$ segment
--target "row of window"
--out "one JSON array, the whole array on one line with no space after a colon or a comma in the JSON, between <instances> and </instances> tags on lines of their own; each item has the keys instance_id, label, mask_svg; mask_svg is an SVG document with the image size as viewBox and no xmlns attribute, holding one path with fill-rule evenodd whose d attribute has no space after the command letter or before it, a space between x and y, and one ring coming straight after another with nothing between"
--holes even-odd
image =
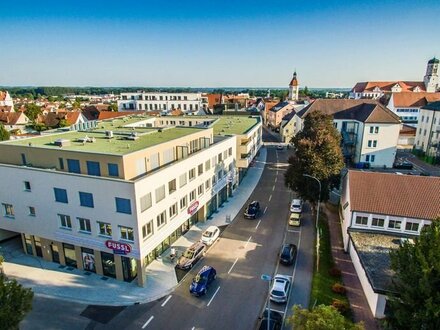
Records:
<instances>
[{"instance_id":1,"label":"row of window","mask_svg":"<svg viewBox=\"0 0 440 330\"><path fill-rule=\"evenodd\" d=\"M101 176L101 166L99 162L93 161L86 161L87 170L87 174L95 176ZM75 159L66 159L67 167L68 172L81 174L81 170L80 161ZM118 164L108 163L107 165L108 175L112 177L119 177L119 171ZM59 166L61 170L65 170L65 164L63 158L59 158Z\"/></svg>"},{"instance_id":2,"label":"row of window","mask_svg":"<svg viewBox=\"0 0 440 330\"><path fill-rule=\"evenodd\" d=\"M366 155L365 160L367 162L369 162L374 163L375 161L375 155Z\"/></svg>"},{"instance_id":3,"label":"row of window","mask_svg":"<svg viewBox=\"0 0 440 330\"><path fill-rule=\"evenodd\" d=\"M437 118L434 116L433 119L433 124L436 125ZM429 123L430 117L431 116L426 116L426 123ZM421 121L419 122L423 123L425 118L423 114L421 117Z\"/></svg>"},{"instance_id":4,"label":"row of window","mask_svg":"<svg viewBox=\"0 0 440 330\"><path fill-rule=\"evenodd\" d=\"M370 126L369 131L370 134L375 134L379 133L379 126Z\"/></svg>"},{"instance_id":5,"label":"row of window","mask_svg":"<svg viewBox=\"0 0 440 330\"><path fill-rule=\"evenodd\" d=\"M385 218L373 217L371 221L371 227L382 228L384 228L385 224ZM401 230L402 226L402 220L394 220L390 219L388 223L388 229L397 230ZM418 232L419 228L419 223L414 222L406 221L405 227L405 231L409 231ZM368 222L369 218L366 216L357 216L355 220L356 225L367 226L368 226Z\"/></svg>"},{"instance_id":6,"label":"row of window","mask_svg":"<svg viewBox=\"0 0 440 330\"><path fill-rule=\"evenodd\" d=\"M418 113L419 110L417 109L397 109L396 112L407 112L414 113Z\"/></svg>"},{"instance_id":7,"label":"row of window","mask_svg":"<svg viewBox=\"0 0 440 330\"><path fill-rule=\"evenodd\" d=\"M376 148L377 146L377 140L368 140L367 144L368 148Z\"/></svg>"},{"instance_id":8,"label":"row of window","mask_svg":"<svg viewBox=\"0 0 440 330\"><path fill-rule=\"evenodd\" d=\"M136 97L135 95L131 95L130 98L133 100L137 99L140 100L168 100L168 95L163 96L161 95L158 96L158 97L155 95L147 95L143 96L142 94ZM169 98L169 100L188 100L188 97L186 96L174 95L170 95ZM122 95L122 99L125 100L127 100L127 95Z\"/></svg>"}]
</instances>

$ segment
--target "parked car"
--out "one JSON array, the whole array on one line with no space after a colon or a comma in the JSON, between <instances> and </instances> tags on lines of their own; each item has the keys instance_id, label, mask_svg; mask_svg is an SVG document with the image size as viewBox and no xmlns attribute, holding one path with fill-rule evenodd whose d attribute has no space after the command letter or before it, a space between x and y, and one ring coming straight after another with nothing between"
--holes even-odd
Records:
<instances>
[{"instance_id":1,"label":"parked car","mask_svg":"<svg viewBox=\"0 0 440 330\"><path fill-rule=\"evenodd\" d=\"M283 317L280 313L273 310L270 310L270 315L268 311L269 310L265 310L262 316L260 324L258 329L260 330L264 330L268 329L273 330L280 330L282 325L283 319ZM269 327L268 325L269 322Z\"/></svg>"},{"instance_id":2,"label":"parked car","mask_svg":"<svg viewBox=\"0 0 440 330\"><path fill-rule=\"evenodd\" d=\"M290 278L287 276L277 274L274 278L273 284L270 293L270 300L277 303L285 303L287 302L290 289Z\"/></svg>"},{"instance_id":3,"label":"parked car","mask_svg":"<svg viewBox=\"0 0 440 330\"><path fill-rule=\"evenodd\" d=\"M288 224L292 226L299 227L301 224L301 213L291 213L289 219Z\"/></svg>"},{"instance_id":4,"label":"parked car","mask_svg":"<svg viewBox=\"0 0 440 330\"><path fill-rule=\"evenodd\" d=\"M216 278L216 270L212 267L207 265L203 267L193 279L189 289L190 293L196 296L200 296L206 294L207 291L210 285Z\"/></svg>"},{"instance_id":5,"label":"parked car","mask_svg":"<svg viewBox=\"0 0 440 330\"><path fill-rule=\"evenodd\" d=\"M202 235L201 240L201 242L209 246L213 244L217 239L218 238L220 233L220 229L218 227L214 226L209 226Z\"/></svg>"},{"instance_id":6,"label":"parked car","mask_svg":"<svg viewBox=\"0 0 440 330\"><path fill-rule=\"evenodd\" d=\"M176 267L184 270L192 268L196 263L199 259L201 259L204 254L206 250L206 245L201 242L195 242L191 247L187 248L180 258L178 260Z\"/></svg>"},{"instance_id":7,"label":"parked car","mask_svg":"<svg viewBox=\"0 0 440 330\"><path fill-rule=\"evenodd\" d=\"M301 213L302 211L302 200L300 199L293 199L290 206L290 212Z\"/></svg>"},{"instance_id":8,"label":"parked car","mask_svg":"<svg viewBox=\"0 0 440 330\"><path fill-rule=\"evenodd\" d=\"M393 168L399 169L403 169L412 170L413 168L413 164L407 161L397 161L393 164Z\"/></svg>"},{"instance_id":9,"label":"parked car","mask_svg":"<svg viewBox=\"0 0 440 330\"><path fill-rule=\"evenodd\" d=\"M245 218L254 219L256 219L258 215L260 212L260 205L258 201L252 201L248 206L246 209L244 214Z\"/></svg>"},{"instance_id":10,"label":"parked car","mask_svg":"<svg viewBox=\"0 0 440 330\"><path fill-rule=\"evenodd\" d=\"M281 250L280 257L280 263L287 265L291 265L294 263L297 253L297 249L296 245L292 244L284 244Z\"/></svg>"}]
</instances>

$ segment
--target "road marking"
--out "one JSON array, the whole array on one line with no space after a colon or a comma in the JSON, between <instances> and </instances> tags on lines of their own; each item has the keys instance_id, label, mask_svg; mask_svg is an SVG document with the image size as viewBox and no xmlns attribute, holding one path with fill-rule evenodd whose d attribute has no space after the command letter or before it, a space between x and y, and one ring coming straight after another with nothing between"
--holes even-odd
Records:
<instances>
[{"instance_id":1,"label":"road marking","mask_svg":"<svg viewBox=\"0 0 440 330\"><path fill-rule=\"evenodd\" d=\"M293 230L289 229L286 231L293 233L299 233L302 231L300 230Z\"/></svg>"},{"instance_id":2,"label":"road marking","mask_svg":"<svg viewBox=\"0 0 440 330\"><path fill-rule=\"evenodd\" d=\"M229 275L230 273L237 262L238 260L238 256L232 265L228 272Z\"/></svg>"},{"instance_id":3,"label":"road marking","mask_svg":"<svg viewBox=\"0 0 440 330\"><path fill-rule=\"evenodd\" d=\"M215 297L218 292L220 288L220 286L219 286L210 300L207 305L207 308L209 306Z\"/></svg>"},{"instance_id":4,"label":"road marking","mask_svg":"<svg viewBox=\"0 0 440 330\"><path fill-rule=\"evenodd\" d=\"M263 212L263 214L265 214L267 210L267 206L266 206ZM261 220L260 219L260 221L261 221Z\"/></svg>"},{"instance_id":5,"label":"road marking","mask_svg":"<svg viewBox=\"0 0 440 330\"><path fill-rule=\"evenodd\" d=\"M275 184L277 181L277 176L275 179Z\"/></svg>"},{"instance_id":6,"label":"road marking","mask_svg":"<svg viewBox=\"0 0 440 330\"><path fill-rule=\"evenodd\" d=\"M172 295L171 295L169 296L168 296L166 300L162 303L161 307L164 307L169 300L171 299Z\"/></svg>"},{"instance_id":7,"label":"road marking","mask_svg":"<svg viewBox=\"0 0 440 330\"><path fill-rule=\"evenodd\" d=\"M245 244L245 248L246 248L252 237L251 235Z\"/></svg>"},{"instance_id":8,"label":"road marking","mask_svg":"<svg viewBox=\"0 0 440 330\"><path fill-rule=\"evenodd\" d=\"M269 198L269 203L271 201L272 197L272 195L270 195Z\"/></svg>"},{"instance_id":9,"label":"road marking","mask_svg":"<svg viewBox=\"0 0 440 330\"><path fill-rule=\"evenodd\" d=\"M151 316L142 327L143 330L154 318L154 316Z\"/></svg>"},{"instance_id":10,"label":"road marking","mask_svg":"<svg viewBox=\"0 0 440 330\"><path fill-rule=\"evenodd\" d=\"M194 328L193 326L191 330L195 330L195 326Z\"/></svg>"},{"instance_id":11,"label":"road marking","mask_svg":"<svg viewBox=\"0 0 440 330\"><path fill-rule=\"evenodd\" d=\"M275 189L275 184L272 189L273 192Z\"/></svg>"},{"instance_id":12,"label":"road marking","mask_svg":"<svg viewBox=\"0 0 440 330\"><path fill-rule=\"evenodd\" d=\"M285 311L282 311L271 308L270 310L273 311L280 313L285 314Z\"/></svg>"},{"instance_id":13,"label":"road marking","mask_svg":"<svg viewBox=\"0 0 440 330\"><path fill-rule=\"evenodd\" d=\"M260 226L261 220L259 220L255 228L256 229L258 229L259 224Z\"/></svg>"}]
</instances>

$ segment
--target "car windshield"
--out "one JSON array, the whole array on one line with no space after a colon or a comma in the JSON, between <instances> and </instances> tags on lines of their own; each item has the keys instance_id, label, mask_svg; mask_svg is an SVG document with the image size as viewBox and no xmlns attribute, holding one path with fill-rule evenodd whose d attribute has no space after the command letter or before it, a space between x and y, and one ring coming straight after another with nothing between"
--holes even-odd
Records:
<instances>
[{"instance_id":1,"label":"car windshield","mask_svg":"<svg viewBox=\"0 0 440 330\"><path fill-rule=\"evenodd\" d=\"M284 296L284 292L277 290L273 290L272 293L272 295L277 296Z\"/></svg>"},{"instance_id":2,"label":"car windshield","mask_svg":"<svg viewBox=\"0 0 440 330\"><path fill-rule=\"evenodd\" d=\"M206 280L206 276L204 276L199 274L194 278L194 282L197 283L204 283Z\"/></svg>"},{"instance_id":3,"label":"car windshield","mask_svg":"<svg viewBox=\"0 0 440 330\"><path fill-rule=\"evenodd\" d=\"M207 231L206 230L203 234L203 237L205 237L209 238L213 236L213 232Z\"/></svg>"},{"instance_id":4,"label":"car windshield","mask_svg":"<svg viewBox=\"0 0 440 330\"><path fill-rule=\"evenodd\" d=\"M188 259L192 259L194 255L194 251L188 250L184 252L183 257L187 258Z\"/></svg>"},{"instance_id":5,"label":"car windshield","mask_svg":"<svg viewBox=\"0 0 440 330\"><path fill-rule=\"evenodd\" d=\"M284 256L288 256L290 252L290 248L287 246L283 248L282 255Z\"/></svg>"}]
</instances>

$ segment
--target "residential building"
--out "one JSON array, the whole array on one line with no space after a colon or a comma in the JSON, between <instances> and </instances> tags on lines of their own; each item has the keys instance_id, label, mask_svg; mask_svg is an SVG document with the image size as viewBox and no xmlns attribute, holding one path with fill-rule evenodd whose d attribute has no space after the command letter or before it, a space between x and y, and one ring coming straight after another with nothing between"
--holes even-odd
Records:
<instances>
[{"instance_id":1,"label":"residential building","mask_svg":"<svg viewBox=\"0 0 440 330\"><path fill-rule=\"evenodd\" d=\"M377 101L373 100L331 99L318 99L299 111L293 119L297 121L295 134L300 131L303 127L304 118L310 113L314 111L319 111L333 117L333 122L335 127L341 134L342 138L341 147L346 163L353 165L358 164L368 164L369 167L391 167L394 163L401 124L398 116Z\"/></svg>"},{"instance_id":2,"label":"residential building","mask_svg":"<svg viewBox=\"0 0 440 330\"><path fill-rule=\"evenodd\" d=\"M349 171L343 179L340 211L344 248L350 255L364 292L373 315L378 318L384 318L387 302L387 295L390 291L393 274L390 265L389 252L398 248L402 241L419 236L423 227L431 224L440 214L440 177L411 176L389 173Z\"/></svg>"},{"instance_id":3,"label":"residential building","mask_svg":"<svg viewBox=\"0 0 440 330\"><path fill-rule=\"evenodd\" d=\"M403 149L412 150L415 144L416 131L415 127L404 124L403 124L401 129L399 133L399 137L397 147L399 149Z\"/></svg>"},{"instance_id":4,"label":"residential building","mask_svg":"<svg viewBox=\"0 0 440 330\"><path fill-rule=\"evenodd\" d=\"M25 252L57 263L125 281L136 280L141 287L147 281L145 267L161 254L193 225L199 221L206 221L231 194L238 184L245 170L261 145L261 117L188 117L153 117L138 115L97 122L85 130L71 131L0 143L0 172L3 186L9 188L0 190L0 229L20 234ZM249 148L249 152L244 158L236 158ZM248 144L243 144L244 137L249 139Z\"/></svg>"},{"instance_id":5,"label":"residential building","mask_svg":"<svg viewBox=\"0 0 440 330\"><path fill-rule=\"evenodd\" d=\"M157 92L144 92L131 93L121 93L121 98L118 102L118 111L141 111L145 112L154 111L160 111L167 113L175 109L180 109L186 114L191 114L200 110L208 107L208 98L200 93L179 93Z\"/></svg>"},{"instance_id":6,"label":"residential building","mask_svg":"<svg viewBox=\"0 0 440 330\"><path fill-rule=\"evenodd\" d=\"M424 92L433 93L438 91L440 87L439 82L439 60L435 57L428 61L427 66L426 73L423 81L376 81L360 82L355 85L350 92L349 97L355 99L367 98L378 99L387 94L393 93L410 92L416 92L414 93Z\"/></svg>"},{"instance_id":7,"label":"residential building","mask_svg":"<svg viewBox=\"0 0 440 330\"><path fill-rule=\"evenodd\" d=\"M439 101L428 104L420 109L420 119L417 126L415 141L415 148L425 153L428 157L433 157L436 163L440 163L440 101Z\"/></svg>"},{"instance_id":8,"label":"residential building","mask_svg":"<svg viewBox=\"0 0 440 330\"><path fill-rule=\"evenodd\" d=\"M22 112L8 111L10 112L0 112L0 121L6 129L6 130L11 131L16 130L20 130L24 129L26 125L30 122L29 118Z\"/></svg>"},{"instance_id":9,"label":"residential building","mask_svg":"<svg viewBox=\"0 0 440 330\"><path fill-rule=\"evenodd\" d=\"M293 76L289 84L289 89L288 100L293 101L297 101L299 97L299 83L297 79L297 75L296 70L295 71L293 74Z\"/></svg>"},{"instance_id":10,"label":"residential building","mask_svg":"<svg viewBox=\"0 0 440 330\"><path fill-rule=\"evenodd\" d=\"M0 91L0 107L11 107L13 110L14 105L13 101L8 91Z\"/></svg>"},{"instance_id":11,"label":"residential building","mask_svg":"<svg viewBox=\"0 0 440 330\"><path fill-rule=\"evenodd\" d=\"M271 108L268 113L267 124L267 126L275 130L279 130L280 128L283 117L294 110L294 103L285 101L284 102L280 102Z\"/></svg>"}]
</instances>

